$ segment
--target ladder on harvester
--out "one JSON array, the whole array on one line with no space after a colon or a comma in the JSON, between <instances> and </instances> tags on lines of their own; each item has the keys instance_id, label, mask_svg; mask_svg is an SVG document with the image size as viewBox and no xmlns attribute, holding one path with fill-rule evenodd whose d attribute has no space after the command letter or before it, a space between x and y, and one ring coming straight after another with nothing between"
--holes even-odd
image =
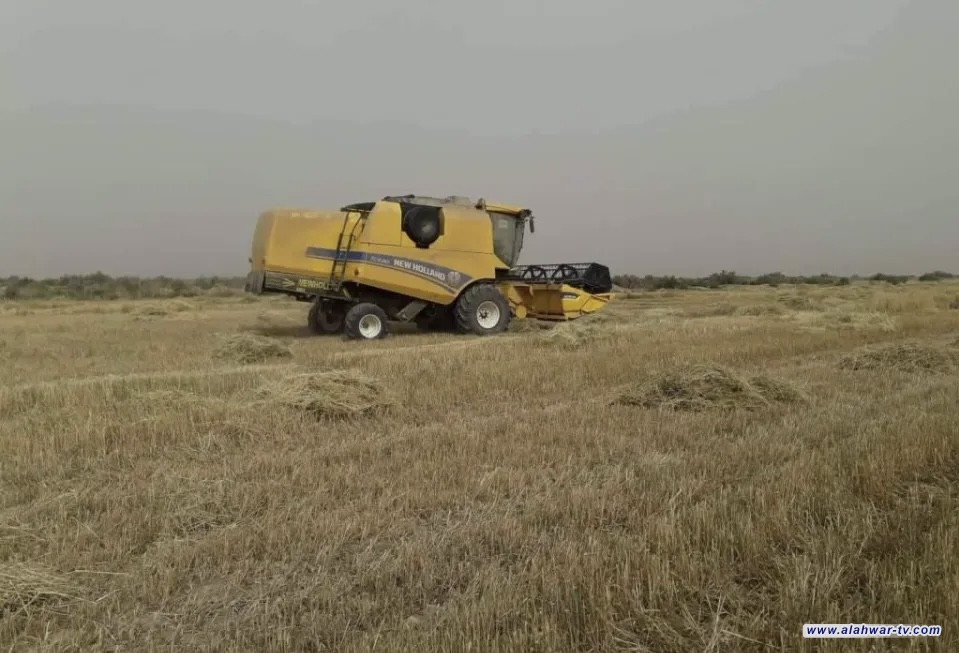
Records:
<instances>
[{"instance_id":1,"label":"ladder on harvester","mask_svg":"<svg viewBox=\"0 0 959 653\"><path fill-rule=\"evenodd\" d=\"M330 290L337 291L341 288L346 272L346 268L359 225L366 219L366 213L362 212L354 221L352 227L347 231L351 213L347 213L344 219L343 226L339 235L330 273L329 284Z\"/></svg>"}]
</instances>

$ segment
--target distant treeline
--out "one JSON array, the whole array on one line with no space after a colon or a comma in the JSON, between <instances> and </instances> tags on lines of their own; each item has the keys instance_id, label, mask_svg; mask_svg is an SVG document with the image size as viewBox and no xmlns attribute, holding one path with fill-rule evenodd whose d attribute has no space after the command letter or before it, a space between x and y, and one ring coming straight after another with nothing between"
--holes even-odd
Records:
<instances>
[{"instance_id":1,"label":"distant treeline","mask_svg":"<svg viewBox=\"0 0 959 653\"><path fill-rule=\"evenodd\" d=\"M241 293L245 283L245 277L201 277L189 279L170 278L163 276L148 278L130 276L114 277L98 272L85 275L69 275L56 278L37 279L14 276L0 279L0 299L94 299L105 300L207 296L229 296ZM696 287L715 288L733 285L768 285L772 286L793 284L846 285L855 279L900 284L911 280L934 281L957 278L955 274L939 271L931 272L916 276L880 274L864 277L856 276L844 277L826 274L811 276L790 276L777 272L750 277L724 270L706 277L694 278L670 276L657 276L617 275L612 278L617 286L628 289L679 289Z\"/></svg>"},{"instance_id":2,"label":"distant treeline","mask_svg":"<svg viewBox=\"0 0 959 653\"><path fill-rule=\"evenodd\" d=\"M145 278L132 276L112 277L100 272L91 274L62 276L58 278L35 279L17 276L0 279L0 299L52 299L56 298L116 300L121 299L189 297L198 296L231 296L243 291L245 277L203 277L188 279L169 278L164 276Z\"/></svg>"},{"instance_id":3,"label":"distant treeline","mask_svg":"<svg viewBox=\"0 0 959 653\"><path fill-rule=\"evenodd\" d=\"M808 276L790 276L779 272L775 272L752 277L740 275L733 271L724 270L705 277L693 278L670 276L656 276L618 275L613 277L614 284L623 288L652 290L663 289L679 289L696 287L715 288L733 285L765 285L772 286L796 284L821 285L847 285L855 280L863 280L901 284L911 280L924 281L937 281L956 278L956 275L941 271L928 272L921 275L894 275L878 273L866 278L858 275L846 276L838 276L827 274Z\"/></svg>"}]
</instances>

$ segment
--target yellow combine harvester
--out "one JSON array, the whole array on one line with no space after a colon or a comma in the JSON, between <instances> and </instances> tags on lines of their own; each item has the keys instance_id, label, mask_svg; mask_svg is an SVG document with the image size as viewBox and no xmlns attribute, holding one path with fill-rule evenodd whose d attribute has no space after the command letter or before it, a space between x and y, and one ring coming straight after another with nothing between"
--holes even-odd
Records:
<instances>
[{"instance_id":1,"label":"yellow combine harvester","mask_svg":"<svg viewBox=\"0 0 959 653\"><path fill-rule=\"evenodd\" d=\"M422 328L442 328L483 335L505 332L511 319L569 320L602 309L611 298L612 283L608 267L596 263L517 266L527 223L534 230L533 216L528 209L456 197L436 198L407 195L345 206L338 211L274 210L260 214L255 230L246 291L252 293L284 293L312 304L307 322L314 333L344 333L350 338L373 339L388 335L388 322L414 322Z\"/></svg>"}]
</instances>

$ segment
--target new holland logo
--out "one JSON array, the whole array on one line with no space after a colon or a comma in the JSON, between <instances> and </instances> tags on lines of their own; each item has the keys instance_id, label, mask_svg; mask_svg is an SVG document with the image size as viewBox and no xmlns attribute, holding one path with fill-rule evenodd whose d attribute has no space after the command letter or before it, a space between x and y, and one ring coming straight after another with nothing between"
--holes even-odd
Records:
<instances>
[{"instance_id":1,"label":"new holland logo","mask_svg":"<svg viewBox=\"0 0 959 653\"><path fill-rule=\"evenodd\" d=\"M341 261L342 260L368 263L374 265L402 270L422 278L426 278L448 290L458 288L471 279L469 275L440 266L385 254L380 254L364 251L340 253L335 250L313 247L307 247L305 254L309 258Z\"/></svg>"},{"instance_id":2,"label":"new holland logo","mask_svg":"<svg viewBox=\"0 0 959 653\"><path fill-rule=\"evenodd\" d=\"M394 259L393 264L397 267L403 268L414 272L434 278L441 282L447 282L447 273L434 267L413 261L401 259Z\"/></svg>"}]
</instances>

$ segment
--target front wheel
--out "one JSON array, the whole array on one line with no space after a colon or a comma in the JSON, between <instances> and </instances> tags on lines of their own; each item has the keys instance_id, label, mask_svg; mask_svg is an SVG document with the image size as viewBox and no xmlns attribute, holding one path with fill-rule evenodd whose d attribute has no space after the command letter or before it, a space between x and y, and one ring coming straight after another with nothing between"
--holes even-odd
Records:
<instances>
[{"instance_id":1,"label":"front wheel","mask_svg":"<svg viewBox=\"0 0 959 653\"><path fill-rule=\"evenodd\" d=\"M457 301L455 311L456 325L460 331L481 335L490 335L502 333L507 329L511 318L511 312L509 304L506 299L495 286L487 284L481 284L467 289Z\"/></svg>"},{"instance_id":2,"label":"front wheel","mask_svg":"<svg viewBox=\"0 0 959 653\"><path fill-rule=\"evenodd\" d=\"M315 302L311 307L308 316L308 325L310 330L315 334L333 334L341 332L344 326L344 307L337 303L321 300Z\"/></svg>"},{"instance_id":3,"label":"front wheel","mask_svg":"<svg viewBox=\"0 0 959 653\"><path fill-rule=\"evenodd\" d=\"M370 340L384 338L388 333L387 323L388 317L383 309L373 303L359 303L346 312L344 329L347 337L353 339L366 339Z\"/></svg>"}]
</instances>

